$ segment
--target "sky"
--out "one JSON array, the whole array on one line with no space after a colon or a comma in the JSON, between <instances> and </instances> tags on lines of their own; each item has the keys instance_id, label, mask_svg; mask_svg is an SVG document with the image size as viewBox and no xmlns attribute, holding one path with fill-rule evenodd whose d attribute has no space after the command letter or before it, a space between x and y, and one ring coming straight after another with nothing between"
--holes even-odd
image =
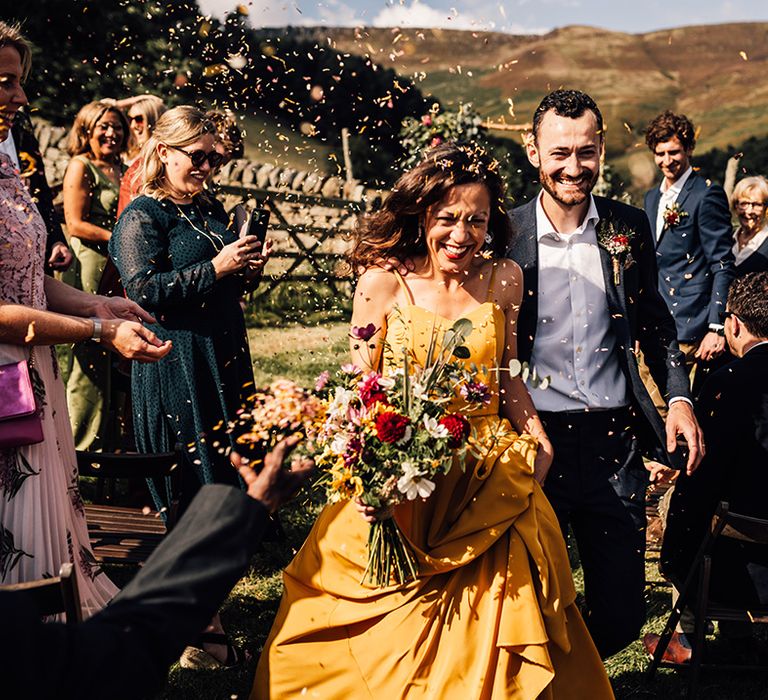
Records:
<instances>
[{"instance_id":1,"label":"sky","mask_svg":"<svg viewBox=\"0 0 768 700\"><path fill-rule=\"evenodd\" d=\"M251 24L255 27L298 25L405 27L435 27L472 30L488 30L515 33L543 33L555 28L574 24L591 25L613 30L636 33L696 24L755 21L768 21L768 2L753 0L637 0L628 3L617 0L393 0L224 0L198 0L201 10L220 18L240 4L247 8Z\"/></svg>"}]
</instances>

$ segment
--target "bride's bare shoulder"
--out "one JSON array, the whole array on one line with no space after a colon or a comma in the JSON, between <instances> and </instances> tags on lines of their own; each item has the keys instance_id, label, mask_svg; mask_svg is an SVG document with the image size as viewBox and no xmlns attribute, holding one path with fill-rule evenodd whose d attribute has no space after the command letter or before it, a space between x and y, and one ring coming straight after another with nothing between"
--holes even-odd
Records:
<instances>
[{"instance_id":1,"label":"bride's bare shoulder","mask_svg":"<svg viewBox=\"0 0 768 700\"><path fill-rule=\"evenodd\" d=\"M372 267L364 271L359 278L355 290L355 300L370 302L382 302L395 297L398 291L398 282L394 272L376 267Z\"/></svg>"}]
</instances>

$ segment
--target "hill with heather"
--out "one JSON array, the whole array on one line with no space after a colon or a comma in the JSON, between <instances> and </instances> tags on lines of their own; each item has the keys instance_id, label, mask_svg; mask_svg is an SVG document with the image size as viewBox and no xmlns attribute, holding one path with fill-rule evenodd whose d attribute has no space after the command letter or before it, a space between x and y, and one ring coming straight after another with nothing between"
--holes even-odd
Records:
<instances>
[{"instance_id":1,"label":"hill with heather","mask_svg":"<svg viewBox=\"0 0 768 700\"><path fill-rule=\"evenodd\" d=\"M374 61L413 79L422 92L436 96L444 106L471 101L484 117L511 122L527 122L540 97L549 90L559 87L579 88L595 96L607 120L609 156L626 158L636 149L644 149L641 130L658 111L668 108L688 114L699 126L699 151L741 143L749 137L768 135L768 23L741 23L686 27L641 34L630 34L583 26L570 26L542 35L517 36L508 34L427 29L342 29L320 28L293 30L331 44L339 51L368 56Z\"/></svg>"}]
</instances>

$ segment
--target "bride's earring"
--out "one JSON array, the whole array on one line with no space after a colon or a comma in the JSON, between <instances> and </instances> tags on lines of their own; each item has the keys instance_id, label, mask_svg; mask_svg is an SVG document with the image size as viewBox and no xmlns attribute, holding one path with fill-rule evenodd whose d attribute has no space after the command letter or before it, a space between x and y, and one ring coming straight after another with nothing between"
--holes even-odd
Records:
<instances>
[{"instance_id":1,"label":"bride's earring","mask_svg":"<svg viewBox=\"0 0 768 700\"><path fill-rule=\"evenodd\" d=\"M425 232L424 227L422 224L418 224L417 230L417 234L416 238L414 242L415 243L417 244L421 242L425 236Z\"/></svg>"},{"instance_id":2,"label":"bride's earring","mask_svg":"<svg viewBox=\"0 0 768 700\"><path fill-rule=\"evenodd\" d=\"M492 232L489 230L485 233L484 241L487 246L491 246L493 242L493 236Z\"/></svg>"}]
</instances>

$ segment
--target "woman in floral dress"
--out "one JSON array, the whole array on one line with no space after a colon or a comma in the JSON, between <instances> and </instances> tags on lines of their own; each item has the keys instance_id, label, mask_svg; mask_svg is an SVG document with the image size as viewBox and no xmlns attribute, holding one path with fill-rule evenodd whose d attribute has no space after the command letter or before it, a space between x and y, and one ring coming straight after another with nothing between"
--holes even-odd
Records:
<instances>
[{"instance_id":1,"label":"woman in floral dress","mask_svg":"<svg viewBox=\"0 0 768 700\"><path fill-rule=\"evenodd\" d=\"M134 303L122 298L109 299L74 290L43 274L46 229L40 214L9 159L0 154L0 365L28 359L43 427L43 442L0 451L0 584L9 584L56 575L64 562L75 563L84 615L98 611L118 590L97 565L90 547L82 500L78 491L75 451L54 344L94 340L133 359L155 361L170 351L170 343L162 343L140 323L155 320ZM31 51L16 29L0 22L0 142L6 138L17 110L28 102L20 83L29 71Z\"/></svg>"}]
</instances>

